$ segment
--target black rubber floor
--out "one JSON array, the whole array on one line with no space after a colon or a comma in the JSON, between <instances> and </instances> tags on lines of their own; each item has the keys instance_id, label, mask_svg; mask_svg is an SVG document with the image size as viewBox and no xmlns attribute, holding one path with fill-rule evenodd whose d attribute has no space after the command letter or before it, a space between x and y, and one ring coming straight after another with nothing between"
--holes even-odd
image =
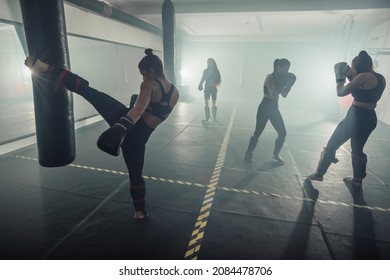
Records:
<instances>
[{"instance_id":1,"label":"black rubber floor","mask_svg":"<svg viewBox=\"0 0 390 280\"><path fill-rule=\"evenodd\" d=\"M365 152L368 156L368 175L361 191L344 185L342 178L351 175L351 163L349 141L338 152L339 163L331 166L323 182L308 182L304 177L314 171L321 151L340 118L331 120L323 113L281 107L288 134L281 154L286 164L281 166L270 158L276 134L270 123L260 138L252 163L244 162L243 156L254 127L258 102L229 103L220 98L217 121L208 126L202 125L203 107L202 103L180 103L168 120L155 131L148 142L144 171L147 187L147 209L151 214L149 220L134 223L129 191L129 183L122 157L112 157L99 151L95 145L97 137L108 126L103 122L77 130L77 157L74 163L62 168L45 168L38 165L36 145L0 157L0 259L251 259L390 259L390 127L380 122L367 143Z\"/></svg>"}]
</instances>

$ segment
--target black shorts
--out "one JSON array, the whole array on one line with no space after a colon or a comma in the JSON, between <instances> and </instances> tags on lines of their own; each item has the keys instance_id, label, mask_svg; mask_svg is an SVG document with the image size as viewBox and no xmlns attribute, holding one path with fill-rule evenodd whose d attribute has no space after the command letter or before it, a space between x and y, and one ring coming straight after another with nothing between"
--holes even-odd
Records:
<instances>
[{"instance_id":1,"label":"black shorts","mask_svg":"<svg viewBox=\"0 0 390 280\"><path fill-rule=\"evenodd\" d=\"M204 96L205 100L210 100L210 95L211 97L214 102L217 98L217 92L204 92Z\"/></svg>"}]
</instances>

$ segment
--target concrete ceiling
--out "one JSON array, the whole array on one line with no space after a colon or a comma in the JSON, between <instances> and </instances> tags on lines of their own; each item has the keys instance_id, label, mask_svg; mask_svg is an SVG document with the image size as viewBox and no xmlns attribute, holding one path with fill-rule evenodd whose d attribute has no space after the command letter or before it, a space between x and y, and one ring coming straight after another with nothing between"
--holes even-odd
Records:
<instances>
[{"instance_id":1,"label":"concrete ceiling","mask_svg":"<svg viewBox=\"0 0 390 280\"><path fill-rule=\"evenodd\" d=\"M234 0L173 0L176 14L176 27L180 33L194 40L258 40L263 41L296 40L321 40L325 41L334 40L337 34L346 33L353 37L359 37L366 30L381 23L390 17L390 0ZM127 13L138 17L161 28L161 8L164 1L160 0L149 1L145 0L104 0L109 4Z\"/></svg>"}]
</instances>

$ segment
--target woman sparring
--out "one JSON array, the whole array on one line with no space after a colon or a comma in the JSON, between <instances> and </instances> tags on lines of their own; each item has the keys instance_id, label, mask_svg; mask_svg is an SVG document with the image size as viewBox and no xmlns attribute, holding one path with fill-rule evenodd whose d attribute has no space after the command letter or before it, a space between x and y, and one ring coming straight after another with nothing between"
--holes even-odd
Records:
<instances>
[{"instance_id":1,"label":"woman sparring","mask_svg":"<svg viewBox=\"0 0 390 280\"><path fill-rule=\"evenodd\" d=\"M269 120L277 132L278 136L275 142L272 158L276 160L281 164L285 164L283 160L279 155L285 140L286 132L284 122L278 107L279 94L286 98L296 80L294 73L289 73L290 63L287 59L283 58L274 60L274 68L273 73L268 75L265 80L263 88L264 96L258 107L256 121L256 126L254 134L250 139L248 147L245 156L245 161L252 162L253 152L256 147L259 138Z\"/></svg>"},{"instance_id":2,"label":"woman sparring","mask_svg":"<svg viewBox=\"0 0 390 280\"><path fill-rule=\"evenodd\" d=\"M337 83L336 88L337 96L345 96L351 94L354 99L352 105L349 109L345 118L339 123L322 152L320 158L316 171L307 178L310 180L322 181L324 175L327 171L331 163L338 162L335 155L340 146L350 139L353 174L353 177L345 177L343 181L357 187L362 187L363 180L366 176L367 155L363 151L364 146L367 141L370 134L376 128L377 120L375 109L377 103L381 97L386 85L385 79L381 74L377 73L373 70L373 63L371 58L366 51L361 51L358 56L353 59L351 68L344 62L337 63L334 68ZM351 81L346 84L346 77Z\"/></svg>"}]
</instances>

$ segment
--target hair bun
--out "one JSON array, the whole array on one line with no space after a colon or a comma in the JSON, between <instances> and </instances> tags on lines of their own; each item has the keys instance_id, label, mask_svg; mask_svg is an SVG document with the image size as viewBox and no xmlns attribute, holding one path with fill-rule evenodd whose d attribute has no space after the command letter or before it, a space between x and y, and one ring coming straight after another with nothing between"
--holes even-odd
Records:
<instances>
[{"instance_id":1,"label":"hair bun","mask_svg":"<svg viewBox=\"0 0 390 280\"><path fill-rule=\"evenodd\" d=\"M358 56L361 57L369 57L368 53L366 51L362 50L363 51L360 51Z\"/></svg>"},{"instance_id":2,"label":"hair bun","mask_svg":"<svg viewBox=\"0 0 390 280\"><path fill-rule=\"evenodd\" d=\"M153 50L149 48L144 51L146 55L153 55Z\"/></svg>"}]
</instances>

